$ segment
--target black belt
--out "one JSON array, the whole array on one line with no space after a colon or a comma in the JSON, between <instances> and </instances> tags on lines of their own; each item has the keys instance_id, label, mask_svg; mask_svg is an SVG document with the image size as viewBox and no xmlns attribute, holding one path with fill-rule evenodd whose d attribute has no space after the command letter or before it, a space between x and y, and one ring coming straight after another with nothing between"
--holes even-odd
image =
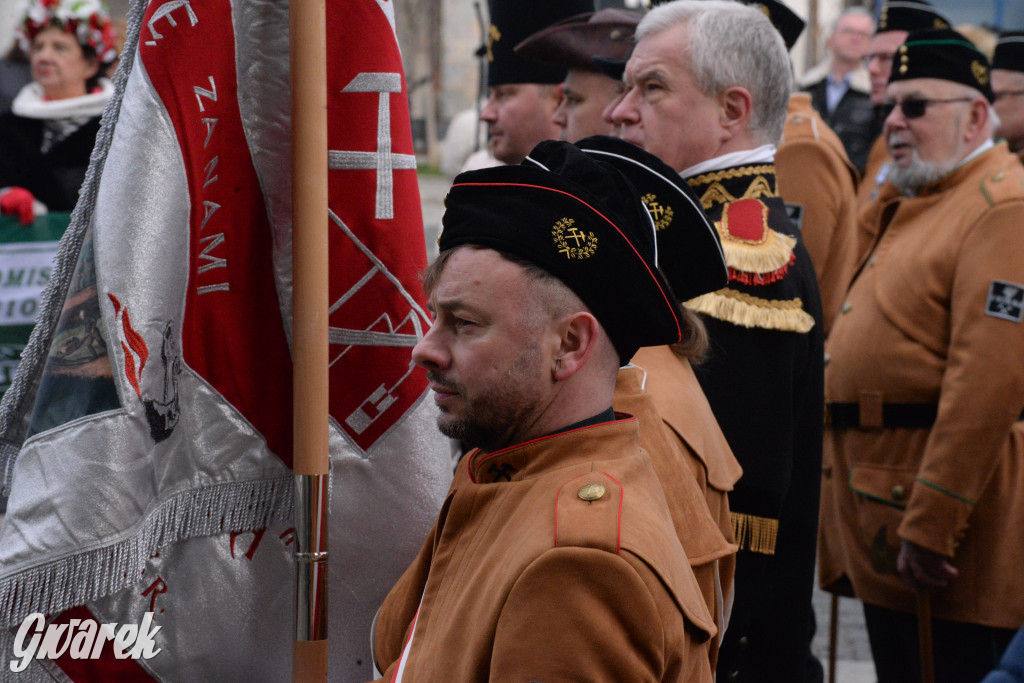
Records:
<instances>
[{"instance_id":1,"label":"black belt","mask_svg":"<svg viewBox=\"0 0 1024 683\"><path fill-rule=\"evenodd\" d=\"M890 429L904 428L909 429L918 429L931 428L936 421L938 408L936 403L883 403L882 408L882 421L881 428ZM861 427L860 404L854 403L825 402L825 424L837 429L857 429ZM1024 420L1024 411L1017 419Z\"/></svg>"},{"instance_id":2,"label":"black belt","mask_svg":"<svg viewBox=\"0 0 1024 683\"><path fill-rule=\"evenodd\" d=\"M884 403L882 407L882 428L890 429L903 428L915 429L930 428L935 422L937 415L938 405L933 403ZM825 411L825 424L838 429L857 429L861 427L860 408L859 403L848 403L826 402Z\"/></svg>"}]
</instances>

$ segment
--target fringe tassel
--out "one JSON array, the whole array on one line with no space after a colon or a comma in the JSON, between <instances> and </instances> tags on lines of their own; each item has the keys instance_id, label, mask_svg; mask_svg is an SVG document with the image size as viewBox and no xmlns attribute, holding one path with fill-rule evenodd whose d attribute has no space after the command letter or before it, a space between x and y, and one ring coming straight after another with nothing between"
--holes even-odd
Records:
<instances>
[{"instance_id":1,"label":"fringe tassel","mask_svg":"<svg viewBox=\"0 0 1024 683\"><path fill-rule=\"evenodd\" d=\"M722 234L722 244L727 266L732 270L748 273L773 276L781 270L783 274L795 260L794 250L796 243L796 238L769 229L764 241L757 244L749 244L736 241L726 234Z\"/></svg>"},{"instance_id":2,"label":"fringe tassel","mask_svg":"<svg viewBox=\"0 0 1024 683\"><path fill-rule=\"evenodd\" d=\"M795 262L795 255L793 255L787 264L778 270L765 274L744 272L731 267L728 268L729 281L739 282L750 286L767 285L778 281L784 278L793 262Z\"/></svg>"},{"instance_id":3,"label":"fringe tassel","mask_svg":"<svg viewBox=\"0 0 1024 683\"><path fill-rule=\"evenodd\" d=\"M744 327L768 329L801 333L808 333L814 327L814 318L802 309L802 301L798 298L787 301L762 299L726 288L689 300L684 304L691 310Z\"/></svg>"},{"instance_id":4,"label":"fringe tassel","mask_svg":"<svg viewBox=\"0 0 1024 683\"><path fill-rule=\"evenodd\" d=\"M739 549L746 549L752 552L769 555L774 555L779 523L777 519L768 518L735 512L730 512L734 535Z\"/></svg>"},{"instance_id":5,"label":"fringe tassel","mask_svg":"<svg viewBox=\"0 0 1024 683\"><path fill-rule=\"evenodd\" d=\"M17 627L30 613L54 614L116 592L132 585L137 581L150 557L160 548L182 540L234 531L251 531L279 523L290 523L293 513L294 477L290 474L274 479L225 484L187 491L163 503L140 522L132 536L109 545L20 571L0 578L0 617L9 627ZM0 628L0 634L11 635L9 630Z\"/></svg>"}]
</instances>

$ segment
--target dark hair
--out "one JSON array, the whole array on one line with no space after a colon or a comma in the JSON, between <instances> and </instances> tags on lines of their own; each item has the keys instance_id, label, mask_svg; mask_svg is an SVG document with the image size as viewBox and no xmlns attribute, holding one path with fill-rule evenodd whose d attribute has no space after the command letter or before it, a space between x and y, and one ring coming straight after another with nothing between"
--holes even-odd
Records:
<instances>
[{"instance_id":1,"label":"dark hair","mask_svg":"<svg viewBox=\"0 0 1024 683\"><path fill-rule=\"evenodd\" d=\"M100 78L104 77L105 73L104 65L100 63L96 52L93 47L79 43L83 53L83 57L88 61L95 63L97 66L97 72L91 77L86 80L85 85L86 93L88 94L98 87Z\"/></svg>"}]
</instances>

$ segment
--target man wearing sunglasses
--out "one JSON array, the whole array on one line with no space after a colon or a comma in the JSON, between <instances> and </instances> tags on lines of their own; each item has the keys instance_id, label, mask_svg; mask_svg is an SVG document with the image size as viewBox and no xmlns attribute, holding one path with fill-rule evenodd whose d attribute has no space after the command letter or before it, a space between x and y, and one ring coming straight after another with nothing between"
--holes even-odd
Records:
<instances>
[{"instance_id":1,"label":"man wearing sunglasses","mask_svg":"<svg viewBox=\"0 0 1024 683\"><path fill-rule=\"evenodd\" d=\"M920 680L916 606L929 599L933 624L936 681L978 681L992 668L1024 618L1024 548L1019 541L1024 515L1024 362L1024 168L1004 144L993 145L994 119L989 65L985 56L955 30L935 29L912 33L897 52L886 95L888 111L883 132L892 157L891 169L877 200L877 240L853 282L827 344L825 450L821 524L820 581L829 591L851 590L862 601L879 683Z\"/></svg>"},{"instance_id":2,"label":"man wearing sunglasses","mask_svg":"<svg viewBox=\"0 0 1024 683\"><path fill-rule=\"evenodd\" d=\"M995 49L992 72L992 85L995 98L994 107L1000 119L1000 123L996 131L996 136L1005 139L1013 152L1020 155L1024 152L1024 32L1009 32L1001 35Z\"/></svg>"}]
</instances>

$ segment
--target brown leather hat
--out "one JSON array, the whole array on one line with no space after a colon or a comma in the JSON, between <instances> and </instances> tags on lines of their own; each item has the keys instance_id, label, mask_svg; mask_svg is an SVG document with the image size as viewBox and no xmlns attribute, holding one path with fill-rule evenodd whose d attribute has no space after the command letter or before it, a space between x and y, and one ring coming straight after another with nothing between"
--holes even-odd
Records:
<instances>
[{"instance_id":1,"label":"brown leather hat","mask_svg":"<svg viewBox=\"0 0 1024 683\"><path fill-rule=\"evenodd\" d=\"M625 62L628 58L634 45L633 37L636 27L643 15L639 12L616 8L609 8L594 12L580 14L551 25L529 36L515 47L515 53L521 57L541 63L567 68L600 71L594 58Z\"/></svg>"}]
</instances>

